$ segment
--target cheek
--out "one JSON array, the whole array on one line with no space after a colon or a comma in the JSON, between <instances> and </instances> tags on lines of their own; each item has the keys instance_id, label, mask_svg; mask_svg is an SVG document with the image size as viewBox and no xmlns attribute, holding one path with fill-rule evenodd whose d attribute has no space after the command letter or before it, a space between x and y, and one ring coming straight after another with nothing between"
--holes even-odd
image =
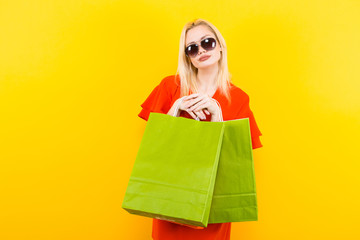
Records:
<instances>
[{"instance_id":1,"label":"cheek","mask_svg":"<svg viewBox=\"0 0 360 240\"><path fill-rule=\"evenodd\" d=\"M217 56L217 60L219 61L221 57L221 52L219 52Z\"/></svg>"},{"instance_id":2,"label":"cheek","mask_svg":"<svg viewBox=\"0 0 360 240\"><path fill-rule=\"evenodd\" d=\"M193 66L197 68L198 66L197 62L195 60L191 60L191 61L193 65Z\"/></svg>"},{"instance_id":3,"label":"cheek","mask_svg":"<svg viewBox=\"0 0 360 240\"><path fill-rule=\"evenodd\" d=\"M211 64L212 64L219 61L221 56L220 54L222 53L219 52L214 52L212 58Z\"/></svg>"},{"instance_id":4,"label":"cheek","mask_svg":"<svg viewBox=\"0 0 360 240\"><path fill-rule=\"evenodd\" d=\"M215 54L217 58L220 58L222 53L221 52L219 47L216 48L216 53Z\"/></svg>"},{"instance_id":5,"label":"cheek","mask_svg":"<svg viewBox=\"0 0 360 240\"><path fill-rule=\"evenodd\" d=\"M215 61L219 61L221 57L221 53L218 49L218 51L214 53L214 57Z\"/></svg>"}]
</instances>

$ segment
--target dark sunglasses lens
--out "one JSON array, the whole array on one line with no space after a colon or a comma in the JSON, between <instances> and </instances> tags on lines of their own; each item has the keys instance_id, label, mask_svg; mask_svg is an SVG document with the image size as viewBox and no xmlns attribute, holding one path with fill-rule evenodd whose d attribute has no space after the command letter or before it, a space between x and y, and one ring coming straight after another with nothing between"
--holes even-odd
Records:
<instances>
[{"instance_id":1,"label":"dark sunglasses lens","mask_svg":"<svg viewBox=\"0 0 360 240\"><path fill-rule=\"evenodd\" d=\"M189 45L188 48L187 46L185 51L186 53L189 57L193 57L197 55L199 47L198 49L198 46L195 44L191 44L193 45Z\"/></svg>"},{"instance_id":2,"label":"dark sunglasses lens","mask_svg":"<svg viewBox=\"0 0 360 240\"><path fill-rule=\"evenodd\" d=\"M203 48L208 51L211 50L213 50L216 46L216 40L213 38L207 38L201 41L201 43L202 48Z\"/></svg>"}]
</instances>

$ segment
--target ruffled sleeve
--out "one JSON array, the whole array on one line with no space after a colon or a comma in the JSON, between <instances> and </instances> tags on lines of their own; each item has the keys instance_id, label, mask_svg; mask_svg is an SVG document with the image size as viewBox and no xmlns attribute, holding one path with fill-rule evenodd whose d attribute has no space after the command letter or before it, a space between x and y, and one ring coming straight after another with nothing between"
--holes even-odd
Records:
<instances>
[{"instance_id":1,"label":"ruffled sleeve","mask_svg":"<svg viewBox=\"0 0 360 240\"><path fill-rule=\"evenodd\" d=\"M164 78L152 91L148 97L146 99L141 105L142 109L138 115L141 118L147 121L150 114L150 112L154 112L167 114L171 107L170 105L171 103L171 95L168 89L169 87L167 83L168 82L168 78Z\"/></svg>"},{"instance_id":2,"label":"ruffled sleeve","mask_svg":"<svg viewBox=\"0 0 360 240\"><path fill-rule=\"evenodd\" d=\"M256 123L254 115L250 108L249 101L249 97L246 93L244 96L244 100L239 109L238 108L237 118L249 118L250 129L252 141L252 147L253 149L258 148L263 146L260 140L260 136L262 136L262 134L258 127L257 123Z\"/></svg>"}]
</instances>

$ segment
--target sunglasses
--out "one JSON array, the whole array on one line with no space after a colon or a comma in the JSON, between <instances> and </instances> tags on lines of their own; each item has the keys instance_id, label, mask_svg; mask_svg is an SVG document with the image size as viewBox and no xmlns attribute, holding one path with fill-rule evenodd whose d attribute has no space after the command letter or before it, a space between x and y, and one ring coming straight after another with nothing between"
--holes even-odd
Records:
<instances>
[{"instance_id":1,"label":"sunglasses","mask_svg":"<svg viewBox=\"0 0 360 240\"><path fill-rule=\"evenodd\" d=\"M211 37L203 39L200 43L201 47L207 51L213 50L216 46L216 40L213 38ZM195 43L193 44L191 44L185 48L185 54L190 57L194 57L198 54L199 50L199 45Z\"/></svg>"}]
</instances>

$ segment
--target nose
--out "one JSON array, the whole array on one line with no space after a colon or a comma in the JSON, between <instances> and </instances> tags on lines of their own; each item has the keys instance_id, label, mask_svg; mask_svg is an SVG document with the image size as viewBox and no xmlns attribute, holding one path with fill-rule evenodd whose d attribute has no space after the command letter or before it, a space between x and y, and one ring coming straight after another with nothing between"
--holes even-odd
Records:
<instances>
[{"instance_id":1,"label":"nose","mask_svg":"<svg viewBox=\"0 0 360 240\"><path fill-rule=\"evenodd\" d=\"M199 50L198 55L200 55L204 52L206 52L206 50L201 47L203 46L199 46Z\"/></svg>"}]
</instances>

